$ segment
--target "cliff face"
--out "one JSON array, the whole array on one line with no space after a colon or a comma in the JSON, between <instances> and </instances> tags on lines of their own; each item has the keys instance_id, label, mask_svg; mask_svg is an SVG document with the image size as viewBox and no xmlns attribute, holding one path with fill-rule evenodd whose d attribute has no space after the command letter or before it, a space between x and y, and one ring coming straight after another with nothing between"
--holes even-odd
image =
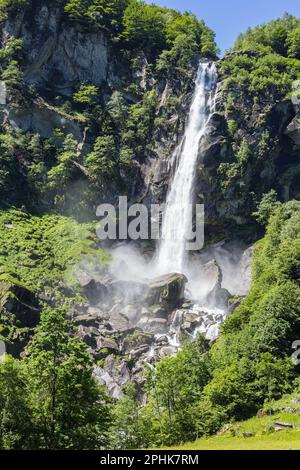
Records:
<instances>
[{"instance_id":1,"label":"cliff face","mask_svg":"<svg viewBox=\"0 0 300 470\"><path fill-rule=\"evenodd\" d=\"M198 190L206 204L207 228L212 235L221 230L228 233L237 232L241 233L245 227L245 236L255 236L256 230L255 221L252 215L257 205L265 194L272 190L276 191L280 200L285 201L292 199L298 199L300 194L299 179L299 155L300 150L298 138L300 128L297 116L297 110L290 100L285 99L281 101L269 103L260 103L254 107L238 89L233 90L235 94L235 108L236 124L240 130L241 140L237 146L230 132L230 119L228 113L222 78L220 76L219 89L217 96L217 107L208 124L208 133L201 143L199 151ZM245 149L245 161L242 168L237 167L239 149ZM262 153L260 158L255 157L261 148ZM268 149L262 149L263 145L267 145Z\"/></svg>"},{"instance_id":2,"label":"cliff face","mask_svg":"<svg viewBox=\"0 0 300 470\"><path fill-rule=\"evenodd\" d=\"M43 180L48 180L49 172L59 164L61 148L54 139L58 129L65 138L70 134L77 144L70 176L63 195L64 202L57 206L59 211L77 214L75 204L84 199L85 211L91 218L97 205L104 199L113 201L117 194L126 192L130 198L150 203L164 200L168 184L169 159L183 131L186 115L193 89L193 79L197 66L197 57L188 62L186 70L175 70L171 73L159 72L143 50L127 51L112 40L108 31L71 21L63 11L60 3L40 0L10 15L3 26L1 43L8 56L1 65L4 71L11 66L18 67L19 82L2 81L2 86L6 88L6 99L1 108L3 132L23 133L29 141L33 135L55 147L44 165ZM99 158L105 157L104 165L113 169L106 174L112 183L108 185L95 183L96 171L88 167L89 155L93 150L98 137L106 136L113 142ZM27 181L28 171L35 163L27 149L21 148L22 158L17 161L18 170ZM87 90L96 95L80 102L74 100L75 93L82 89ZM38 198L38 205L57 196L47 188ZM21 196L17 199L11 198L8 203L20 201L30 209L32 204ZM76 202L69 195L74 189L82 191ZM10 46L20 40L20 50L16 51ZM87 186L94 188L88 193ZM100 167L100 175L98 181L103 177Z\"/></svg>"}]
</instances>

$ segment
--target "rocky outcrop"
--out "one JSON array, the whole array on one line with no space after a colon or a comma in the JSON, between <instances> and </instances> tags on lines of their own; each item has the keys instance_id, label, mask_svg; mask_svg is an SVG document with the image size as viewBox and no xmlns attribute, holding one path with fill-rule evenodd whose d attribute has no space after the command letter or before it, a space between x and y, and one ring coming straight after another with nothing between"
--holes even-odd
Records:
<instances>
[{"instance_id":1,"label":"rocky outcrop","mask_svg":"<svg viewBox=\"0 0 300 470\"><path fill-rule=\"evenodd\" d=\"M299 116L298 116L294 118L287 127L285 131L285 135L287 135L293 141L295 146L298 148L300 147L300 120Z\"/></svg>"},{"instance_id":2,"label":"rocky outcrop","mask_svg":"<svg viewBox=\"0 0 300 470\"><path fill-rule=\"evenodd\" d=\"M107 79L109 63L109 51L107 40L102 32L95 32L86 30L81 30L79 25L74 26L66 21L62 14L62 10L55 2L37 1L32 8L26 9L15 18L10 18L5 27L2 35L6 41L9 36L20 37L24 40L24 45L27 58L27 64L24 75L25 82L46 86L51 83L51 87L61 94L71 95L74 87L83 82L91 82L99 85Z\"/></svg>"},{"instance_id":3,"label":"rocky outcrop","mask_svg":"<svg viewBox=\"0 0 300 470\"><path fill-rule=\"evenodd\" d=\"M23 106L11 106L7 102L2 111L4 115L4 123L9 122L10 126L15 130L20 129L25 132L32 132L37 133L43 138L48 138L53 136L53 129L60 129L66 134L72 134L75 140L79 142L83 141L85 125L84 120L67 114L46 103L43 99L39 98Z\"/></svg>"},{"instance_id":4,"label":"rocky outcrop","mask_svg":"<svg viewBox=\"0 0 300 470\"><path fill-rule=\"evenodd\" d=\"M13 322L16 321L24 327L34 328L38 324L40 317L40 307L37 298L33 292L25 287L14 282L6 280L0 280L0 311L1 317L5 316L12 320Z\"/></svg>"},{"instance_id":5,"label":"rocky outcrop","mask_svg":"<svg viewBox=\"0 0 300 470\"><path fill-rule=\"evenodd\" d=\"M170 274L154 279L149 282L149 290L146 297L146 301L149 305L160 304L164 306L169 309L175 308L178 304L184 297L185 286L187 282L187 278L181 274Z\"/></svg>"},{"instance_id":6,"label":"rocky outcrop","mask_svg":"<svg viewBox=\"0 0 300 470\"><path fill-rule=\"evenodd\" d=\"M0 318L2 326L2 334L5 339L7 352L15 357L19 357L33 334L33 331L39 322L41 309L36 295L30 290L20 284L16 281L4 278L0 282Z\"/></svg>"}]
</instances>

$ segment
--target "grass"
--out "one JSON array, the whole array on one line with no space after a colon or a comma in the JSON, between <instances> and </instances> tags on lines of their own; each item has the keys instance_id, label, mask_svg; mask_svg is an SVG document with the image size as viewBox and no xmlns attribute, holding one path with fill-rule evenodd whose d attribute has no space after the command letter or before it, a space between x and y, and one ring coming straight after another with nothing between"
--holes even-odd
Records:
<instances>
[{"instance_id":1,"label":"grass","mask_svg":"<svg viewBox=\"0 0 300 470\"><path fill-rule=\"evenodd\" d=\"M226 426L215 436L205 438L201 438L193 442L174 447L177 450L300 450L300 398L297 394L283 397L282 399L273 403L271 407L271 415L264 413L245 421ZM279 431L274 431L275 421L279 421L293 425L293 428ZM254 436L251 437L244 437L245 432Z\"/></svg>"},{"instance_id":2,"label":"grass","mask_svg":"<svg viewBox=\"0 0 300 470\"><path fill-rule=\"evenodd\" d=\"M291 431L282 431L278 433L248 438L238 437L220 436L204 439L200 439L192 443L188 443L182 446L175 447L178 450L300 450L300 430L293 430Z\"/></svg>"}]
</instances>

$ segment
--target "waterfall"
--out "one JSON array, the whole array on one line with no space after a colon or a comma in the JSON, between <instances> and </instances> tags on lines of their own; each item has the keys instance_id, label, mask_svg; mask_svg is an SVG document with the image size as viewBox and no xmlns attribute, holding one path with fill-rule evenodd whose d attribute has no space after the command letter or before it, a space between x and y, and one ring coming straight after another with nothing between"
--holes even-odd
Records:
<instances>
[{"instance_id":1,"label":"waterfall","mask_svg":"<svg viewBox=\"0 0 300 470\"><path fill-rule=\"evenodd\" d=\"M207 62L200 62L195 85L195 90L183 139L175 152L178 156L178 165L167 197L166 206L162 227L162 238L157 257L157 271L162 274L173 272L184 272L185 263L187 258L186 245L187 234L191 231L191 207L194 198L194 194L193 190L199 150L199 144L202 136L204 135L207 123L214 108L214 100L216 80L216 68L214 64Z\"/></svg>"}]
</instances>

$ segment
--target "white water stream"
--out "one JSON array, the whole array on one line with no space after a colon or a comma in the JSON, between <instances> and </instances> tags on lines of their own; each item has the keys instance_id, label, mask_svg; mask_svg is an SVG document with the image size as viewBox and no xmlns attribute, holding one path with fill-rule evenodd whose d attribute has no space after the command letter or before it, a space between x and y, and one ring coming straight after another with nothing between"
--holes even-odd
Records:
<instances>
[{"instance_id":1,"label":"white water stream","mask_svg":"<svg viewBox=\"0 0 300 470\"><path fill-rule=\"evenodd\" d=\"M205 133L207 123L211 114L214 110L215 104L214 100L217 77L216 67L213 63L205 62L200 62L195 85L195 91L189 114L188 120L183 140L175 153L179 155L177 168L167 197L166 206L162 228L162 239L159 249L156 261L156 268L158 273L163 274L175 272L188 274L186 264L187 258L186 241L192 229L191 210L194 198L194 185L198 159L199 155L199 144L201 139Z\"/></svg>"}]
</instances>

